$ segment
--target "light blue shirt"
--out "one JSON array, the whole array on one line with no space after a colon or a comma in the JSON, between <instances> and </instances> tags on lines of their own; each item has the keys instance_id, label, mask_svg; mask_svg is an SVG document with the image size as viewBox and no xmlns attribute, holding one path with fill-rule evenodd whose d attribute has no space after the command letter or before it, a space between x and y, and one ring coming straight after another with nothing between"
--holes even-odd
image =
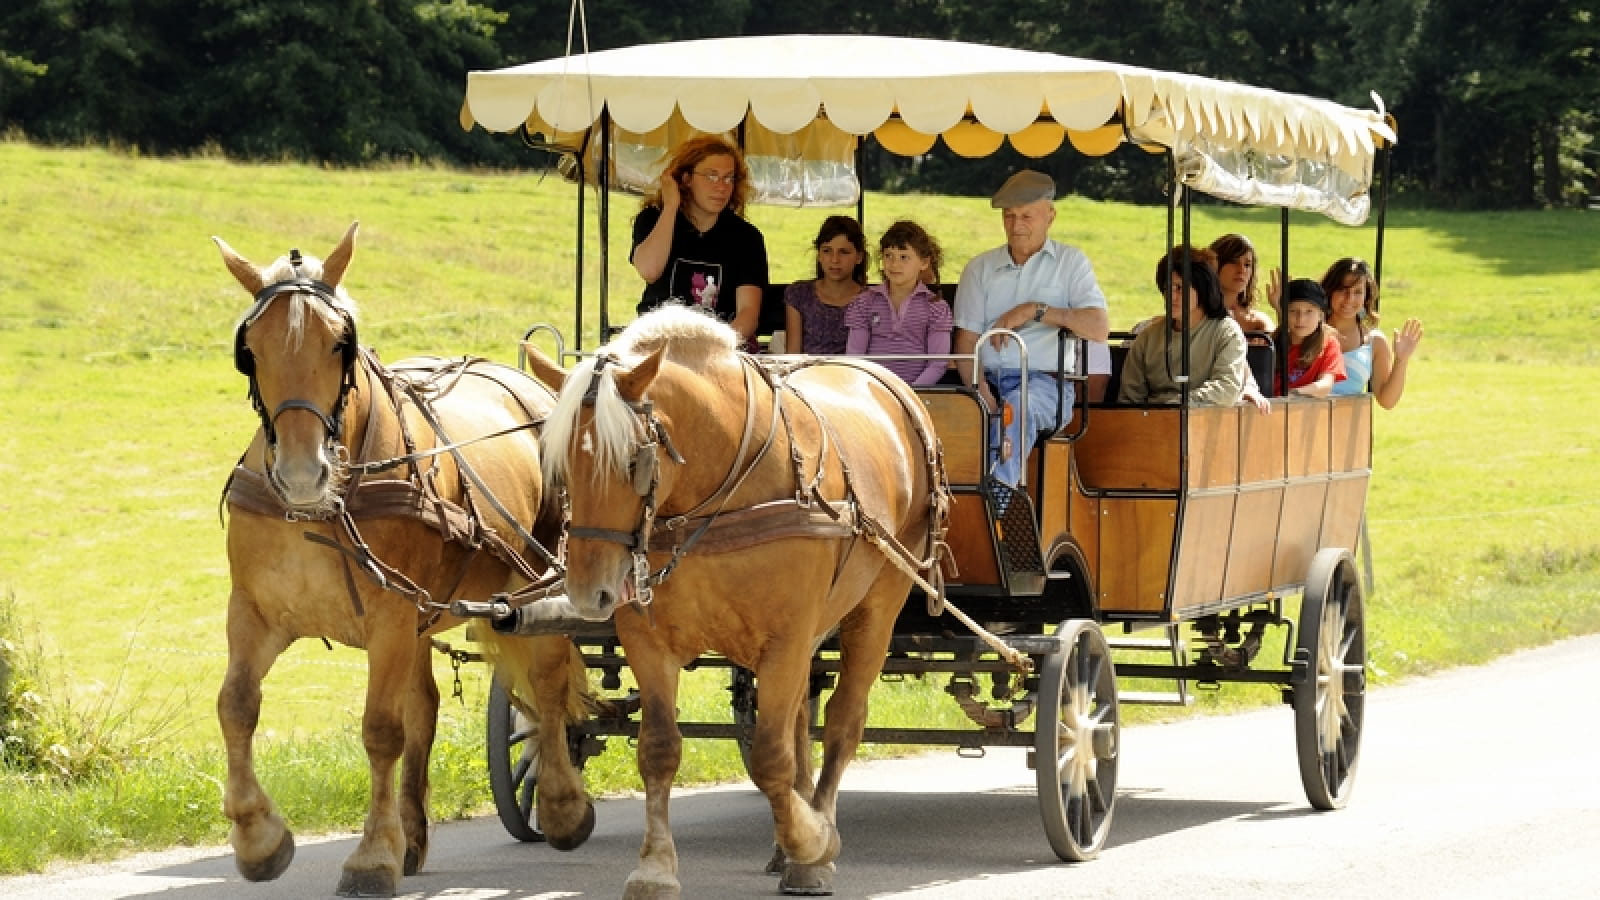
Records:
<instances>
[{"instance_id":1,"label":"light blue shirt","mask_svg":"<svg viewBox=\"0 0 1600 900\"><path fill-rule=\"evenodd\" d=\"M1049 238L1041 249L1021 265L1015 264L1006 245L973 257L962 272L954 302L954 326L977 335L983 333L1004 313L1022 303L1042 302L1057 308L1107 308L1107 302L1097 282L1088 258L1078 249ZM1031 321L1017 330L1027 347L1030 370L1056 371L1059 328ZM1015 343L1006 340L998 351L984 342L980 349L982 365L987 370L1020 369L1020 359ZM1067 371L1074 368L1075 355L1069 346L1067 356Z\"/></svg>"},{"instance_id":2,"label":"light blue shirt","mask_svg":"<svg viewBox=\"0 0 1600 900\"><path fill-rule=\"evenodd\" d=\"M1331 394L1335 396L1360 394L1367 392L1372 370L1372 344L1368 342L1352 350L1343 353L1347 377L1343 380L1335 382Z\"/></svg>"}]
</instances>

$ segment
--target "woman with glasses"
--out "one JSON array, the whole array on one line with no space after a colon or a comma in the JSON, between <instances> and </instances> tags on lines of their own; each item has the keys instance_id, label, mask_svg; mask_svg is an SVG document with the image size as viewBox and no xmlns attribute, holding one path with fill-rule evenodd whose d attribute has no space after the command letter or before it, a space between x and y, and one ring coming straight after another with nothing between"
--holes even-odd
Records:
<instances>
[{"instance_id":1,"label":"woman with glasses","mask_svg":"<svg viewBox=\"0 0 1600 900\"><path fill-rule=\"evenodd\" d=\"M637 310L642 313L669 301L703 308L733 325L748 349L753 349L759 322L763 288L768 280L767 254L761 232L742 217L749 192L749 172L739 150L720 136L706 135L686 141L674 153L661 176L659 189L646 197L641 211L634 221L631 263L647 283Z\"/></svg>"}]
</instances>

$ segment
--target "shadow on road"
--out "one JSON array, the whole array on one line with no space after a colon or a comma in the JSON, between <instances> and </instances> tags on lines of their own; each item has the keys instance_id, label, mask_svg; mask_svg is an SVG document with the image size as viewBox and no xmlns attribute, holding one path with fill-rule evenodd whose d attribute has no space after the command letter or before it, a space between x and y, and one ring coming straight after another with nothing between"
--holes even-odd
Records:
<instances>
[{"instance_id":1,"label":"shadow on road","mask_svg":"<svg viewBox=\"0 0 1600 900\"><path fill-rule=\"evenodd\" d=\"M1056 867L1068 878L1073 867L1056 859L1045 839L1035 794L1028 785L965 793L914 793L868 790L846 791L839 799L844 845L835 887L837 897L872 897L928 885ZM492 817L438 827L426 871L401 883L402 897L509 898L615 897L635 860L642 832L642 799L606 800L598 806L599 824L592 839L576 852L562 853L542 844L520 844L510 839ZM775 896L777 880L761 873L771 848L770 815L765 801L755 790L721 790L675 796L672 811L685 898ZM215 857L149 871L145 875L188 882L186 887L168 881L166 897L245 898L331 896L341 863L356 845L353 837L301 846L288 873L276 883L248 884L236 874L231 856ZM1134 787L1120 792L1110 845L1115 848L1230 818L1295 814L1270 803L1218 802L1164 796L1161 791Z\"/></svg>"}]
</instances>

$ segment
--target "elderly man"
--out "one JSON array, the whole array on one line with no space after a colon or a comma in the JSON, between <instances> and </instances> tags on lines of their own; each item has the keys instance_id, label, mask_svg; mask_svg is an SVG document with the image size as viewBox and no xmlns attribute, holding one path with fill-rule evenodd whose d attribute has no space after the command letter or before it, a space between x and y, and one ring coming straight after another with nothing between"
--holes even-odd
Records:
<instances>
[{"instance_id":1,"label":"elderly man","mask_svg":"<svg viewBox=\"0 0 1600 900\"><path fill-rule=\"evenodd\" d=\"M1027 345L1028 371L1023 373L1016 343L997 337L982 349L981 360L987 379L977 379L978 388L992 409L998 408L986 380L995 382L1000 401L1012 407L1011 421L991 451L999 457L993 471L995 479L1015 488L1036 431L1054 424L1058 408L1070 408L1074 398L1072 382L1063 381L1057 368L1059 329L1067 329L1086 341L1105 342L1109 333L1107 305L1087 257L1077 249L1050 238L1048 232L1055 218L1053 179L1042 173L1024 169L1011 176L993 197L990 206L1002 210L1007 244L973 258L962 272L954 304L954 352L972 355L983 332L993 328L1013 329ZM1026 416L1020 409L1020 385L1026 376L1029 399ZM957 364L966 383L972 383L972 361L961 361ZM1066 366L1069 373L1075 369L1076 353L1069 343Z\"/></svg>"}]
</instances>

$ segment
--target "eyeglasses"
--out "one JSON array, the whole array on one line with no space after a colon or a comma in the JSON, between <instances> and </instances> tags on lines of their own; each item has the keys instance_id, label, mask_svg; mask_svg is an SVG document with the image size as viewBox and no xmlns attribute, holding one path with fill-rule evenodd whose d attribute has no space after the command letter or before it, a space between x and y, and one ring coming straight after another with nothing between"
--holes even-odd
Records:
<instances>
[{"instance_id":1,"label":"eyeglasses","mask_svg":"<svg viewBox=\"0 0 1600 900\"><path fill-rule=\"evenodd\" d=\"M721 174L696 171L691 174L702 177L712 184L725 184L731 186L736 185L739 179L737 173Z\"/></svg>"}]
</instances>

